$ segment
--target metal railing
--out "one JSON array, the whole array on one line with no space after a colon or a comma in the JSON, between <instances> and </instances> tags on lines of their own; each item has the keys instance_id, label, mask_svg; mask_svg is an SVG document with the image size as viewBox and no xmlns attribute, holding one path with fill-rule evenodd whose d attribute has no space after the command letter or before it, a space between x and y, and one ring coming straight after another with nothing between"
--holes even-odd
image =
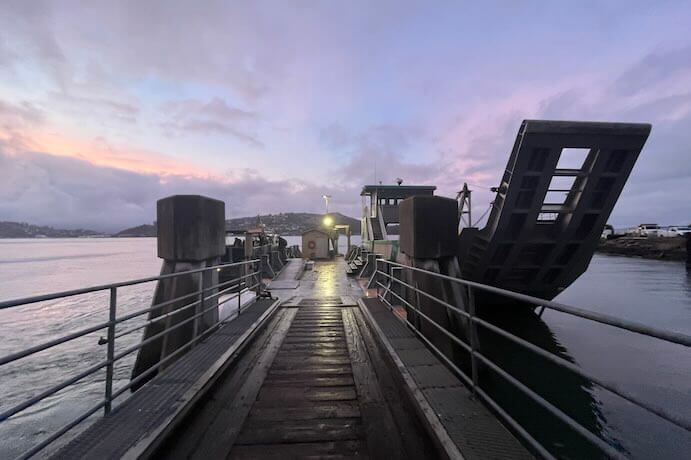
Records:
<instances>
[{"instance_id":1,"label":"metal railing","mask_svg":"<svg viewBox=\"0 0 691 460\"><path fill-rule=\"evenodd\" d=\"M104 360L57 384L28 399L16 404L0 413L0 423L29 408L48 397L105 368L106 374L103 399L23 454L19 458L28 458L36 454L102 408L106 416L112 409L113 401L136 385L144 381L161 368L194 346L230 319L224 317L200 332L200 321L204 315L237 297L237 316L242 312L241 294L253 290L261 294L261 271L257 259L240 262L223 264L181 272L127 281L0 302L0 311L45 301L77 296L97 292L109 292L108 320L49 341L0 357L0 366L4 366L40 352L80 338L98 331L106 330L106 338L101 337L98 345L107 345ZM115 363L152 342L191 322L193 329L192 339L129 381L126 385L113 391L113 376ZM198 273L199 277L197 290L154 305L118 316L118 289ZM116 340L162 321L166 324L164 330L145 338L137 344L116 353L115 348ZM148 319L141 324L116 332L116 326L145 314L158 311L165 307L189 299L187 303L166 313ZM221 272L232 268L239 269L241 276L205 287L212 271ZM172 324L167 321L170 317L193 308L192 315ZM217 300L224 295L229 296L221 301Z\"/></svg>"},{"instance_id":2,"label":"metal railing","mask_svg":"<svg viewBox=\"0 0 691 460\"><path fill-rule=\"evenodd\" d=\"M484 390L478 376L480 362L550 413L608 456L616 458L624 457L620 452L495 363L481 352L478 341L478 327L487 329L571 372L590 381L638 407L686 431L691 431L691 418L670 412L666 409L640 399L614 383L598 377L560 356L549 352L477 316L476 311L475 291L479 290L546 309L552 310L686 347L691 347L691 335L659 330L645 325L547 300L542 299L382 259L377 259L377 267L374 280L376 285L378 298L391 308L393 297L469 354L470 360L470 375L462 370L457 363L448 357L406 317L405 321L419 338L424 342L489 406L538 454L546 459L555 457L541 444ZM467 343L436 322L407 299L394 291L395 284L415 293L418 305L421 296L466 319L469 326ZM409 271L466 287L465 301L467 310L451 304L400 279L395 275L396 271Z\"/></svg>"}]
</instances>

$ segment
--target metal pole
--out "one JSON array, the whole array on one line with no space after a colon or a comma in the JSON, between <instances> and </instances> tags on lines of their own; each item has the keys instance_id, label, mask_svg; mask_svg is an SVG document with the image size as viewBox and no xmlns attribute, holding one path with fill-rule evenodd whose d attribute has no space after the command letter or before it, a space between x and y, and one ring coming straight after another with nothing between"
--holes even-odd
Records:
<instances>
[{"instance_id":1,"label":"metal pole","mask_svg":"<svg viewBox=\"0 0 691 460\"><path fill-rule=\"evenodd\" d=\"M472 287L468 287L468 293L469 323L469 330L471 349L471 368L474 395L478 386L478 374L476 354L478 348L477 337L477 327L474 320L476 313L476 308L473 290Z\"/></svg>"},{"instance_id":2,"label":"metal pole","mask_svg":"<svg viewBox=\"0 0 691 460\"><path fill-rule=\"evenodd\" d=\"M246 280L247 273L246 271L246 267L244 264L241 268L243 275L238 283L237 301L238 307L238 316L240 316L241 310L241 296L243 280Z\"/></svg>"},{"instance_id":3,"label":"metal pole","mask_svg":"<svg viewBox=\"0 0 691 460\"><path fill-rule=\"evenodd\" d=\"M113 384L114 358L115 325L117 300L117 287L111 287L110 293L109 323L107 333L107 358L105 392L105 396L104 415L108 415L111 411L112 391Z\"/></svg>"},{"instance_id":4,"label":"metal pole","mask_svg":"<svg viewBox=\"0 0 691 460\"><path fill-rule=\"evenodd\" d=\"M260 261L256 262L256 267L253 271L258 272L256 276L257 276L257 297L261 296L262 285L262 281L261 262Z\"/></svg>"},{"instance_id":5,"label":"metal pole","mask_svg":"<svg viewBox=\"0 0 691 460\"><path fill-rule=\"evenodd\" d=\"M375 279L376 295L378 299L379 297L379 271L379 259L376 259L375 266L375 274L374 272Z\"/></svg>"},{"instance_id":6,"label":"metal pole","mask_svg":"<svg viewBox=\"0 0 691 460\"><path fill-rule=\"evenodd\" d=\"M199 299L195 308L195 317L193 321L193 339L191 345L191 349L195 346L197 338L199 334L199 322L200 320L199 313L204 310L204 272L200 272L199 275L198 289L199 291Z\"/></svg>"}]
</instances>

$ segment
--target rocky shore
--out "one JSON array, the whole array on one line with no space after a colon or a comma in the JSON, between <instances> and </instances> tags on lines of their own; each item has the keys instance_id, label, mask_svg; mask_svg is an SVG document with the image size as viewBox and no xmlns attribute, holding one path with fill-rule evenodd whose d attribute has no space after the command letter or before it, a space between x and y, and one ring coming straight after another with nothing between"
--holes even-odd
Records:
<instances>
[{"instance_id":1,"label":"rocky shore","mask_svg":"<svg viewBox=\"0 0 691 460\"><path fill-rule=\"evenodd\" d=\"M688 252L687 245L687 241L685 237L680 236L678 237L624 237L613 239L601 240L597 252L629 256L640 257L652 259L686 261Z\"/></svg>"}]
</instances>

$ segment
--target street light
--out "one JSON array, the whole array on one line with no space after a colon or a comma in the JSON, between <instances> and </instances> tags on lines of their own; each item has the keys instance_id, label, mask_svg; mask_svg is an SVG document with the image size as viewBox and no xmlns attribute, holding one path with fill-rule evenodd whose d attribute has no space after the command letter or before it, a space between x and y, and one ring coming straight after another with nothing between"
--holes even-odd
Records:
<instances>
[{"instance_id":1,"label":"street light","mask_svg":"<svg viewBox=\"0 0 691 460\"><path fill-rule=\"evenodd\" d=\"M328 216L329 210L328 206L329 200L329 199L333 196L324 194L322 197L325 201L326 207L326 213Z\"/></svg>"}]
</instances>

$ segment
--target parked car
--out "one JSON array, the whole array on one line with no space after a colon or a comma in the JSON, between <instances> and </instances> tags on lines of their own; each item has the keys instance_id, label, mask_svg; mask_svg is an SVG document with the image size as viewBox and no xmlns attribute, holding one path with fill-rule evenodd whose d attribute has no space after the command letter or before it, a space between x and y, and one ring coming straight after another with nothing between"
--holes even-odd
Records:
<instances>
[{"instance_id":1,"label":"parked car","mask_svg":"<svg viewBox=\"0 0 691 460\"><path fill-rule=\"evenodd\" d=\"M658 224L642 224L638 226L638 230L639 236L645 237L649 237L660 236L660 228Z\"/></svg>"},{"instance_id":2,"label":"parked car","mask_svg":"<svg viewBox=\"0 0 691 460\"><path fill-rule=\"evenodd\" d=\"M672 236L684 236L687 234L691 234L691 227L689 226L679 226L675 227L669 227L669 232L672 233Z\"/></svg>"}]
</instances>

